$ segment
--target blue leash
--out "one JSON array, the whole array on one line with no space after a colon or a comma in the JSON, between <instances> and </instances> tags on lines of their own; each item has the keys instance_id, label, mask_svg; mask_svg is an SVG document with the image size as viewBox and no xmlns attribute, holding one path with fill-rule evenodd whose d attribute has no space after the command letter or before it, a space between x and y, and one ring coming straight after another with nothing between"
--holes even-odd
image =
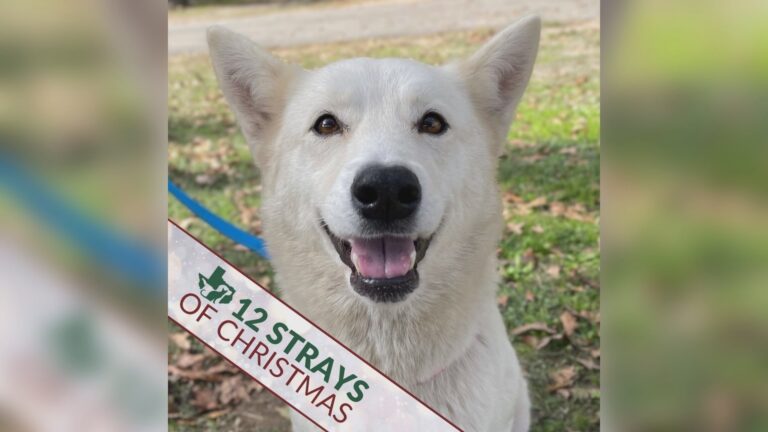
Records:
<instances>
[{"instance_id":1,"label":"blue leash","mask_svg":"<svg viewBox=\"0 0 768 432\"><path fill-rule=\"evenodd\" d=\"M92 259L100 263L126 280L134 282L141 289L153 295L164 294L167 281L166 260L162 254L148 246L83 213L55 193L46 185L24 169L7 154L0 153L0 185L9 191L11 195L46 225L52 228Z\"/></svg>"},{"instance_id":2,"label":"blue leash","mask_svg":"<svg viewBox=\"0 0 768 432\"><path fill-rule=\"evenodd\" d=\"M124 279L134 282L142 290L153 295L164 293L167 281L166 260L163 254L142 243L87 215L59 196L45 184L27 171L7 153L0 152L0 186L8 191L12 197L30 211L47 226L52 228L92 259L100 263ZM168 189L178 200L213 228L232 240L249 248L267 260L268 254L263 240L236 227L219 217L191 198L169 180Z\"/></svg>"},{"instance_id":3,"label":"blue leash","mask_svg":"<svg viewBox=\"0 0 768 432\"><path fill-rule=\"evenodd\" d=\"M168 184L168 189L171 194L197 216L218 232L235 242L247 247L265 259L269 259L264 241L260 238L236 227L212 212L193 199L171 181L169 179Z\"/></svg>"}]
</instances>

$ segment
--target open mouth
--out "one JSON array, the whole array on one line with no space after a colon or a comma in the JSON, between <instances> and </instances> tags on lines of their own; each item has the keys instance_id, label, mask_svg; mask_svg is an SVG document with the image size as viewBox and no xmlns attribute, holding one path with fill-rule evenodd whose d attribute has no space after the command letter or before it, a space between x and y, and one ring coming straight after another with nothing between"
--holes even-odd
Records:
<instances>
[{"instance_id":1,"label":"open mouth","mask_svg":"<svg viewBox=\"0 0 768 432\"><path fill-rule=\"evenodd\" d=\"M376 302L397 302L402 300L418 286L419 280L417 266L426 254L431 238L420 238L414 239L410 237L385 235L377 237L342 239L333 234L325 223L321 224L329 237L341 260L345 264L351 269L350 282L354 290L359 294L367 297Z\"/></svg>"}]
</instances>

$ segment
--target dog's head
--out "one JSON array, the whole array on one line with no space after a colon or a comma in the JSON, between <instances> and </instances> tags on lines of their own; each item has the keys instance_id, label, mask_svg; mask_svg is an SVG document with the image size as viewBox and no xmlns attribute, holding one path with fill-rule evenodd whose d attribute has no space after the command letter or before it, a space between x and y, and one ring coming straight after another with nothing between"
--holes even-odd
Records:
<instances>
[{"instance_id":1,"label":"dog's head","mask_svg":"<svg viewBox=\"0 0 768 432\"><path fill-rule=\"evenodd\" d=\"M492 255L499 233L500 208L495 180L496 160L517 105L529 79L537 52L540 27L539 18L527 18L502 31L466 61L439 68L403 59L351 59L308 72L280 61L244 37L217 26L208 32L211 59L225 97L234 110L262 174L264 230L278 271L301 272L300 266L334 272L349 282L338 287L348 295L358 295L374 302L399 302L420 286L450 271L463 271ZM280 264L298 261L300 265L281 270Z\"/></svg>"}]
</instances>

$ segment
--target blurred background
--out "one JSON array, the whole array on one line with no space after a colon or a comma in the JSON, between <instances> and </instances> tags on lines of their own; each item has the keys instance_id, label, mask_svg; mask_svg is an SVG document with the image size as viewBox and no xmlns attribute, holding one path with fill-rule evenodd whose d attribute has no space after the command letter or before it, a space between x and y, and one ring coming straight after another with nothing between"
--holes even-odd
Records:
<instances>
[{"instance_id":1,"label":"blurred background","mask_svg":"<svg viewBox=\"0 0 768 432\"><path fill-rule=\"evenodd\" d=\"M407 57L435 65L470 55L499 30L524 15L538 12L544 21L540 57L500 161L499 180L502 185L506 228L498 249L500 282L496 299L531 384L536 431L593 431L599 429L600 385L600 283L599 279L600 49L599 6L597 1L540 0L378 0L374 1L276 2L242 5L201 2L169 10L169 53L168 152L169 179L211 210L249 232L260 234L260 180L246 145L219 90L206 52L205 29L215 22L245 34L285 60L311 69L349 57ZM168 423L173 430L244 430L289 431L288 407L176 327L170 326ZM268 262L216 232L170 196L168 216L258 281L279 293Z\"/></svg>"},{"instance_id":2,"label":"blurred background","mask_svg":"<svg viewBox=\"0 0 768 432\"><path fill-rule=\"evenodd\" d=\"M0 2L0 274L0 431L93 431L164 430L166 426L165 242L166 54L166 5L154 1L90 0L35 0Z\"/></svg>"},{"instance_id":3,"label":"blurred background","mask_svg":"<svg viewBox=\"0 0 768 432\"><path fill-rule=\"evenodd\" d=\"M768 430L768 226L768 5L763 1L643 1L604 2L603 13L603 143L601 178L603 205L602 309L604 318L603 417L607 430L662 430L751 431Z\"/></svg>"}]
</instances>

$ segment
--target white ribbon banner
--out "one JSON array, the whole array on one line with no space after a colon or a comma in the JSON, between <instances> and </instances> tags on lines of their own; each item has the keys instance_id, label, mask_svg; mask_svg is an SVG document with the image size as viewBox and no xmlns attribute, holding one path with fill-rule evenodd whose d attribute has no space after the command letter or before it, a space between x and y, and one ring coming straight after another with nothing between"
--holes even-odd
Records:
<instances>
[{"instance_id":1,"label":"white ribbon banner","mask_svg":"<svg viewBox=\"0 0 768 432\"><path fill-rule=\"evenodd\" d=\"M272 294L260 286L169 220L168 231L168 314L171 319L242 370L323 430L330 431L455 431L460 430Z\"/></svg>"}]
</instances>

